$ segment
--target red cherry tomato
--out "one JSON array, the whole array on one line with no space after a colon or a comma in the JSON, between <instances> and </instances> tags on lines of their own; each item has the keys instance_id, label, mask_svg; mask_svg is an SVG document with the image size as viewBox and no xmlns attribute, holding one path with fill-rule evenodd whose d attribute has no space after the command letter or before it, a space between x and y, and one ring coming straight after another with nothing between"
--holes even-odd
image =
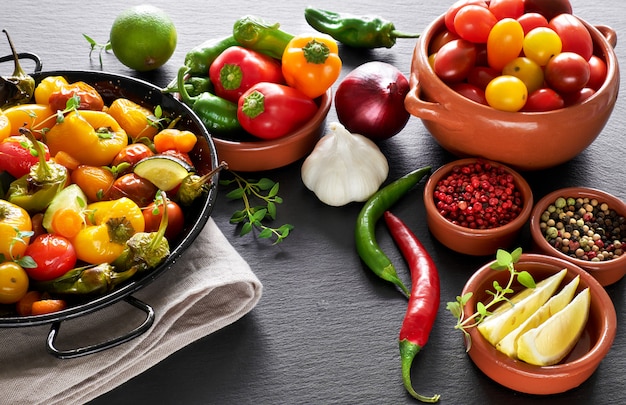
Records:
<instances>
[{"instance_id":1,"label":"red cherry tomato","mask_svg":"<svg viewBox=\"0 0 626 405\"><path fill-rule=\"evenodd\" d=\"M443 30L432 39L429 45L429 54L433 54L439 51L441 47L452 40L459 39L458 35L448 30Z\"/></svg>"},{"instance_id":2,"label":"red cherry tomato","mask_svg":"<svg viewBox=\"0 0 626 405\"><path fill-rule=\"evenodd\" d=\"M549 27L557 33L561 39L562 43L562 52L573 52L582 56L585 60L589 60L593 53L593 44L590 33L581 21L573 15L569 14L560 14L553 18L549 23Z\"/></svg>"},{"instance_id":3,"label":"red cherry tomato","mask_svg":"<svg viewBox=\"0 0 626 405\"><path fill-rule=\"evenodd\" d=\"M590 67L588 62L579 54L572 52L563 52L550 59L545 68L545 80L549 86L558 92L563 93L569 93L581 90L587 83L590 77Z\"/></svg>"},{"instance_id":4,"label":"red cherry tomato","mask_svg":"<svg viewBox=\"0 0 626 405\"><path fill-rule=\"evenodd\" d=\"M581 103L589 98L595 94L595 90L588 87L584 87L584 88L576 92L568 93L563 96L565 104L565 106L569 106Z\"/></svg>"},{"instance_id":5,"label":"red cherry tomato","mask_svg":"<svg viewBox=\"0 0 626 405\"><path fill-rule=\"evenodd\" d=\"M607 68L606 64L603 59L593 54L588 61L590 68L590 77L587 83L587 87L597 90L601 87L606 79L607 72Z\"/></svg>"},{"instance_id":6,"label":"red cherry tomato","mask_svg":"<svg viewBox=\"0 0 626 405\"><path fill-rule=\"evenodd\" d=\"M493 26L497 23L497 19L489 9L478 5L469 4L459 9L454 19L454 25L456 33L462 38L471 42L478 43L486 43L490 32Z\"/></svg>"},{"instance_id":7,"label":"red cherry tomato","mask_svg":"<svg viewBox=\"0 0 626 405\"><path fill-rule=\"evenodd\" d=\"M497 70L502 70L509 62L518 57L522 49L524 37L523 29L520 23L516 20L512 18L504 18L496 23L491 30L488 36L487 47L488 65Z\"/></svg>"},{"instance_id":8,"label":"red cherry tomato","mask_svg":"<svg viewBox=\"0 0 626 405\"><path fill-rule=\"evenodd\" d=\"M180 206L176 203L168 199L167 210L168 208L168 223L165 234L166 238L170 241L181 235L184 225L184 215ZM157 206L154 201L142 210L145 221L145 232L155 232L158 230L162 216L163 210L162 203Z\"/></svg>"},{"instance_id":9,"label":"red cherry tomato","mask_svg":"<svg viewBox=\"0 0 626 405\"><path fill-rule=\"evenodd\" d=\"M561 95L552 89L543 87L529 94L527 101L522 110L526 112L541 112L554 110L562 108L566 105Z\"/></svg>"},{"instance_id":10,"label":"red cherry tomato","mask_svg":"<svg viewBox=\"0 0 626 405\"><path fill-rule=\"evenodd\" d=\"M537 13L542 14L545 18L549 20L558 15L563 13L572 14L572 7L569 0L524 0L525 10L526 13Z\"/></svg>"},{"instance_id":11,"label":"red cherry tomato","mask_svg":"<svg viewBox=\"0 0 626 405\"><path fill-rule=\"evenodd\" d=\"M467 78L467 82L483 90L485 89L489 82L500 75L499 71L493 68L485 66L474 66L469 73Z\"/></svg>"},{"instance_id":12,"label":"red cherry tomato","mask_svg":"<svg viewBox=\"0 0 626 405\"><path fill-rule=\"evenodd\" d=\"M491 0L489 4L489 9L499 21L500 20L506 18L511 18L516 19L524 14L524 0Z\"/></svg>"},{"instance_id":13,"label":"red cherry tomato","mask_svg":"<svg viewBox=\"0 0 626 405\"><path fill-rule=\"evenodd\" d=\"M464 80L467 76L470 70L475 66L476 58L476 48L474 44L466 40L460 39L451 41L443 46L436 55L434 63L434 70L438 77L447 82L456 82Z\"/></svg>"},{"instance_id":14,"label":"red cherry tomato","mask_svg":"<svg viewBox=\"0 0 626 405\"><path fill-rule=\"evenodd\" d=\"M522 26L525 35L533 29L539 27L548 27L548 20L542 15L538 13L526 13L516 19Z\"/></svg>"},{"instance_id":15,"label":"red cherry tomato","mask_svg":"<svg viewBox=\"0 0 626 405\"><path fill-rule=\"evenodd\" d=\"M464 82L455 83L450 86L453 90L467 98L471 100L484 105L488 105L485 94L484 90L474 85Z\"/></svg>"},{"instance_id":16,"label":"red cherry tomato","mask_svg":"<svg viewBox=\"0 0 626 405\"><path fill-rule=\"evenodd\" d=\"M45 281L54 279L63 275L68 271L74 268L77 258L74 247L68 239L60 235L52 234L47 233L36 237L28 246L25 252L25 256L30 256L38 266L25 269L30 278L40 281Z\"/></svg>"},{"instance_id":17,"label":"red cherry tomato","mask_svg":"<svg viewBox=\"0 0 626 405\"><path fill-rule=\"evenodd\" d=\"M155 197L158 190L151 182L131 172L117 178L112 185L108 194L109 199L114 200L124 197L128 198L135 202L140 207L144 207L154 200Z\"/></svg>"},{"instance_id":18,"label":"red cherry tomato","mask_svg":"<svg viewBox=\"0 0 626 405\"><path fill-rule=\"evenodd\" d=\"M482 0L459 0L450 6L445 14L444 18L444 22L448 31L452 33L456 33L454 25L454 19L460 8L465 6L471 4L479 5L486 8L488 7L486 1Z\"/></svg>"},{"instance_id":19,"label":"red cherry tomato","mask_svg":"<svg viewBox=\"0 0 626 405\"><path fill-rule=\"evenodd\" d=\"M154 152L146 145L142 143L132 143L123 148L114 159L110 166L117 166L123 163L128 163L131 169L138 161L144 158L154 155Z\"/></svg>"}]
</instances>

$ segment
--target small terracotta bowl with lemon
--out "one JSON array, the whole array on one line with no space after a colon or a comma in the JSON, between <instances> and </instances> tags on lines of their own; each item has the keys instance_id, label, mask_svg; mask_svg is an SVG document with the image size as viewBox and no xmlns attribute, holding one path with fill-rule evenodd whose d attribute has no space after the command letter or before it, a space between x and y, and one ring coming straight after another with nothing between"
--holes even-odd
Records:
<instances>
[{"instance_id":1,"label":"small terracotta bowl with lemon","mask_svg":"<svg viewBox=\"0 0 626 405\"><path fill-rule=\"evenodd\" d=\"M517 271L528 271L537 283L567 268L560 288L578 276L580 276L575 295L589 287L590 299L588 319L575 345L558 364L546 366L538 366L507 356L486 340L477 328L469 328L471 343L468 353L471 359L482 372L497 383L521 393L544 395L561 393L581 385L593 374L610 349L616 334L617 321L615 308L609 296L595 278L581 268L567 261L552 256L533 254L522 254L520 260L514 265ZM473 274L464 287L462 295L473 291L473 295L464 307L464 317L469 317L475 312L477 301L487 304L492 297L486 291L493 291L493 282L497 281L503 286L507 284L510 276L508 271L498 271L491 268L492 262L485 265ZM524 288L515 281L512 287L517 293ZM537 350L542 354L551 349L537 346Z\"/></svg>"},{"instance_id":2,"label":"small terracotta bowl with lemon","mask_svg":"<svg viewBox=\"0 0 626 405\"><path fill-rule=\"evenodd\" d=\"M601 132L613 111L619 90L620 77L617 57L613 49L617 40L616 32L607 26L593 26L581 20L591 35L595 52L607 64L607 75L604 83L595 94L583 102L568 107L546 112L515 112L501 111L473 101L456 92L436 75L428 60L430 44L445 27L443 14L429 25L418 40L412 58L410 78L410 90L405 100L405 107L411 114L420 119L433 137L443 148L459 157L477 156L499 161L518 170L537 170L552 167L570 160L589 146Z\"/></svg>"}]
</instances>

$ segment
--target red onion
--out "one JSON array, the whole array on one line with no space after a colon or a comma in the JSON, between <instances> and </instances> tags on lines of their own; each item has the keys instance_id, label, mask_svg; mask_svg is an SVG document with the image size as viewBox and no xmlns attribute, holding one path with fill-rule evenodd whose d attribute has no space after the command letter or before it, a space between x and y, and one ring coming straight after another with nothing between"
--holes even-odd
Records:
<instances>
[{"instance_id":1,"label":"red onion","mask_svg":"<svg viewBox=\"0 0 626 405\"><path fill-rule=\"evenodd\" d=\"M373 61L360 65L348 74L338 86L335 96L335 106L338 119L349 132L361 134L375 141L389 138L400 132L405 126L410 116L404 106L404 99L409 90L409 83L405 76L395 67L387 63L378 61Z\"/></svg>"}]
</instances>

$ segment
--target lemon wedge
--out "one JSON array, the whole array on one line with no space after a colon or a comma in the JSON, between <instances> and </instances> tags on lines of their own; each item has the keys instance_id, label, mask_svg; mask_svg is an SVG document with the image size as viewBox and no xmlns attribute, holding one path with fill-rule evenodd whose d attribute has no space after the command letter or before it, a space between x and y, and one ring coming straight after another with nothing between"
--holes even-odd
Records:
<instances>
[{"instance_id":1,"label":"lemon wedge","mask_svg":"<svg viewBox=\"0 0 626 405\"><path fill-rule=\"evenodd\" d=\"M563 309L551 317L539 326L526 332L518 338L517 353L519 359L533 365L544 366L556 364L564 358L572 349L580 337L588 319L590 303L590 292L588 288L581 292Z\"/></svg>"},{"instance_id":2,"label":"lemon wedge","mask_svg":"<svg viewBox=\"0 0 626 405\"><path fill-rule=\"evenodd\" d=\"M580 280L578 275L564 287L557 294L552 296L549 300L519 326L497 343L496 348L503 353L513 358L517 358L517 341L520 336L529 330L537 327L567 306L571 301L574 296Z\"/></svg>"},{"instance_id":3,"label":"lemon wedge","mask_svg":"<svg viewBox=\"0 0 626 405\"><path fill-rule=\"evenodd\" d=\"M524 292L520 292L526 295L523 299L518 300L513 297L515 305L503 304L509 308L488 316L477 326L480 333L494 346L502 339L521 324L544 304L545 304L554 293L560 284L568 270L564 269L559 272L551 276L535 287L530 294Z\"/></svg>"}]
</instances>

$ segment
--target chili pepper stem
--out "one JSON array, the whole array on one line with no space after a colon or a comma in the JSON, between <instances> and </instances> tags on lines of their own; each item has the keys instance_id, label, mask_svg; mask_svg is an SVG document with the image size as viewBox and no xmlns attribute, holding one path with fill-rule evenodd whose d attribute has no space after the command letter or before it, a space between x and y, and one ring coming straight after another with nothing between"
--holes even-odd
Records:
<instances>
[{"instance_id":1,"label":"chili pepper stem","mask_svg":"<svg viewBox=\"0 0 626 405\"><path fill-rule=\"evenodd\" d=\"M430 397L425 396L418 393L413 388L411 380L411 368L414 359L421 349L420 345L410 342L406 339L399 341L402 375L404 386L408 393L414 398L422 402L429 403L435 403L439 401L441 395L437 394Z\"/></svg>"},{"instance_id":2,"label":"chili pepper stem","mask_svg":"<svg viewBox=\"0 0 626 405\"><path fill-rule=\"evenodd\" d=\"M419 38L420 36L420 34L416 33L408 33L396 30L392 30L390 34L391 37L396 38Z\"/></svg>"}]
</instances>

